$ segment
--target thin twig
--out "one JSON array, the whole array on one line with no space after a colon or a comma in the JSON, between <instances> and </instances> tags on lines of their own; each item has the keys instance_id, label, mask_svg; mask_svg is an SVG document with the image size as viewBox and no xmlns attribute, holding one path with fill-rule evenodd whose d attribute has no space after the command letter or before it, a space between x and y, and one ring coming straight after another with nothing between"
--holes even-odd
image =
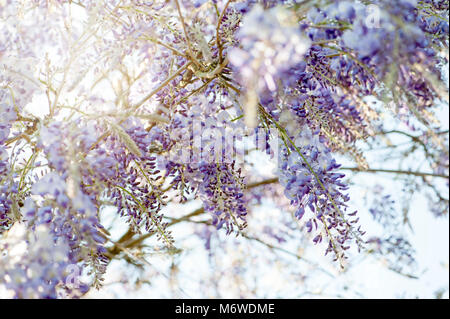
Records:
<instances>
[{"instance_id":1,"label":"thin twig","mask_svg":"<svg viewBox=\"0 0 450 319\"><path fill-rule=\"evenodd\" d=\"M223 50L220 39L219 33L222 21L226 11L231 1L232 0L228 0L218 19L218 21L216 29L216 42L219 53L219 63L222 63L223 59Z\"/></svg>"}]
</instances>

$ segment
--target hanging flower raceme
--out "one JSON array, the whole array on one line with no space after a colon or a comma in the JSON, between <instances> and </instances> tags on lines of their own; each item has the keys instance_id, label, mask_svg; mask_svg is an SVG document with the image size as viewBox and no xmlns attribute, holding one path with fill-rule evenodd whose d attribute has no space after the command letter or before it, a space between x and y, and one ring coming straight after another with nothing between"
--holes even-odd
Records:
<instances>
[{"instance_id":1,"label":"hanging flower raceme","mask_svg":"<svg viewBox=\"0 0 450 319\"><path fill-rule=\"evenodd\" d=\"M13 201L13 197L18 191L18 186L15 180L16 175L10 169L9 155L6 147L4 144L9 137L13 121L17 120L17 114L12 106L5 104L0 104L0 115L1 113L0 122L0 233L1 233L8 228L14 218L13 211L18 211Z\"/></svg>"},{"instance_id":2,"label":"hanging flower raceme","mask_svg":"<svg viewBox=\"0 0 450 319\"><path fill-rule=\"evenodd\" d=\"M157 133L156 137L161 145L165 145L169 160L159 157L159 166L166 172L165 176L171 178L171 188L179 191L181 195L181 201L185 201L188 194L194 193L203 203L203 208L212 215L212 222L218 229L225 227L228 234L235 230L238 232L246 226L245 218L247 211L243 197L244 181L235 156L239 157L242 152L236 145L236 138L242 139L240 128L241 123L234 123L230 112L223 110L220 104L211 100L207 98L201 97L192 97L187 102L188 106L181 105L179 111L174 115L165 135L160 134L159 129L150 131L152 134ZM185 108L189 108L189 113L185 114Z\"/></svg>"}]
</instances>

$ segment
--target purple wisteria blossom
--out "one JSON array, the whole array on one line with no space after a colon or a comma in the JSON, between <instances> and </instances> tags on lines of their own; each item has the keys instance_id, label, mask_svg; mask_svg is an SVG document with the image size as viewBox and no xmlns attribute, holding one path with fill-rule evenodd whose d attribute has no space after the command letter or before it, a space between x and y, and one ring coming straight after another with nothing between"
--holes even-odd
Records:
<instances>
[{"instance_id":1,"label":"purple wisteria blossom","mask_svg":"<svg viewBox=\"0 0 450 319\"><path fill-rule=\"evenodd\" d=\"M0 293L13 298L43 298L80 297L102 288L106 273L118 260L135 269L116 282L142 287L157 282L153 276L167 279L170 293L183 283L177 276L189 274L200 287L194 294L226 296L233 293L240 298L268 296L258 288L295 285L295 291L307 284L313 269L329 275L328 269L352 267L355 260L375 257L399 275L414 271L415 248L412 239L413 200L425 197L432 217L447 218L449 169L448 106L448 1L427 0L375 1L173 0L33 1L0 1ZM372 186L379 181L358 179L359 173L386 177L395 192ZM204 275L199 247L205 249L211 272ZM268 284L267 270L287 277ZM315 250L332 258L315 260ZM156 269L170 264L169 272ZM183 269L195 264L196 271ZM194 256L195 262L182 262ZM135 280L135 273L146 277Z\"/></svg>"}]
</instances>

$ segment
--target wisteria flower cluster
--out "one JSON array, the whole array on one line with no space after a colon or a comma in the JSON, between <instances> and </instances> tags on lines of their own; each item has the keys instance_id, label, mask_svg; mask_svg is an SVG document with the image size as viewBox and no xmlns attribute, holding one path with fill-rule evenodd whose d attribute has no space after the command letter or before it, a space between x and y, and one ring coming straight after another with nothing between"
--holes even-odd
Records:
<instances>
[{"instance_id":1,"label":"wisteria flower cluster","mask_svg":"<svg viewBox=\"0 0 450 319\"><path fill-rule=\"evenodd\" d=\"M359 216L369 213L387 214L384 204L367 212L354 210L348 172L387 173L410 177L426 190L436 216L448 215L448 185L449 165L448 134L440 120L440 104L448 111L448 85L442 79L441 69L448 61L448 1L372 1L368 6L365 1L229 1L130 1L0 1L0 286L16 298L38 298L77 297L102 286L103 277L111 261L120 257L134 265L149 264L142 255L153 237L155 250L169 254L179 253L179 236L171 227L184 221L205 227L195 234L204 239L210 255L213 236L234 234L241 240L254 240L273 248L257 236L268 236L281 245L297 232L344 268L350 255L371 247L381 255L395 254L397 245L406 253L392 263L412 263L413 248L395 229L367 239ZM413 145L400 156L413 161L418 151L426 162L417 171L409 167L374 169L370 152L381 142L392 148L391 134L403 135ZM104 216L110 213L128 228L118 239L105 227ZM279 218L261 216L255 208L270 200L279 211ZM196 204L201 205L190 214L178 208ZM72 269L80 270L73 286ZM261 221L266 225L256 232Z\"/></svg>"}]
</instances>

